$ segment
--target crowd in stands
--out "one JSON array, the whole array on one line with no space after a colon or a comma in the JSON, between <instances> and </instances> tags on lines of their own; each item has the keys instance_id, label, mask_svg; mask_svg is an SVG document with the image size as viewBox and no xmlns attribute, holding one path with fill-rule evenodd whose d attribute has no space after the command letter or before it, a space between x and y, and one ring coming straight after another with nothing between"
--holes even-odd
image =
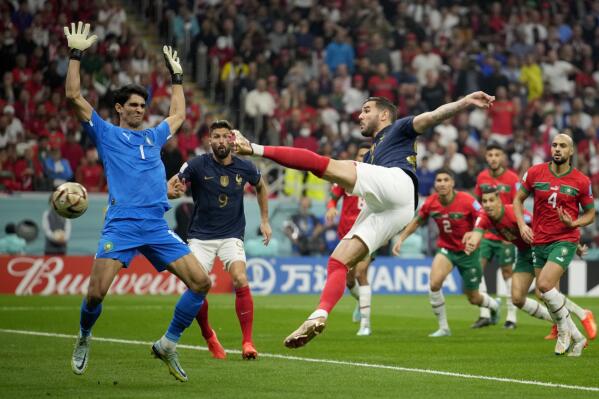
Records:
<instances>
[{"instance_id":1,"label":"crowd in stands","mask_svg":"<svg viewBox=\"0 0 599 399\"><path fill-rule=\"evenodd\" d=\"M508 151L509 166L522 175L529 166L549 159L551 137L564 130L573 136L577 151L575 165L592 179L594 195L599 194L599 0L513 1L494 2L437 0L293 0L164 1L161 19L156 21L159 33L180 47L187 37L192 44L186 60L195 72L199 67L195 54L200 47L207 49L208 60L218 60L218 101L229 110L227 117L244 126L249 136L263 143L301 146L341 159L352 159L362 137L356 119L367 96L386 96L396 103L401 117L424 112L479 89L497 97L490 111L470 110L428 131L417 145L421 196L430 195L435 170L447 166L457 174L457 189L471 190L484 164L484 146L498 141ZM71 21L90 21L100 40L83 56L81 78L82 93L104 118L111 118L112 90L133 81L151 89L147 125L154 124L168 113L170 83L160 53L149 52L139 36L131 32L123 7L116 1L77 2L62 0L4 1L0 6L0 184L5 191L47 189L62 181L75 179L93 191L107 190L96 151L68 109L63 93L69 54L61 28ZM207 126L215 115L200 115L199 105L188 100L188 119L177 137L163 150L167 173L172 174L186 158L208 150ZM144 16L155 16L155 2L133 2L148 5ZM227 99L224 94L228 89L234 94Z\"/></svg>"}]
</instances>

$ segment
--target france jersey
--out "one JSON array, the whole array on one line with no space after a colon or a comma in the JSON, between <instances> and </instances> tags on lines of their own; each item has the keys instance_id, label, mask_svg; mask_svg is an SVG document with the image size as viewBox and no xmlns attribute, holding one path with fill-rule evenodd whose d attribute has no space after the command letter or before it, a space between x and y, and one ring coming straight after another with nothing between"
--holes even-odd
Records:
<instances>
[{"instance_id":1,"label":"france jersey","mask_svg":"<svg viewBox=\"0 0 599 399\"><path fill-rule=\"evenodd\" d=\"M412 174L415 178L416 168L416 139L418 134L413 127L413 116L409 116L398 120L386 127L376 134L369 152L365 156L362 162L387 167L398 167Z\"/></svg>"},{"instance_id":2,"label":"france jersey","mask_svg":"<svg viewBox=\"0 0 599 399\"><path fill-rule=\"evenodd\" d=\"M223 165L216 161L212 154L204 154L190 160L183 165L179 174L179 178L191 183L192 196L195 206L188 232L188 238L203 240L208 240L230 238L237 238L243 240L245 231L245 220L243 200L244 196L244 187L247 181L254 186L258 184L262 174L252 162L233 156L231 165Z\"/></svg>"},{"instance_id":3,"label":"france jersey","mask_svg":"<svg viewBox=\"0 0 599 399\"><path fill-rule=\"evenodd\" d=\"M119 127L105 121L93 110L90 122L82 122L83 129L95 143L104 167L109 189L108 205L101 237L96 257L118 259L126 266L139 251L147 257L158 270L163 270L168 264L189 253L187 246L169 228L163 217L165 212L170 208L167 198L166 175L160 155L161 148L170 136L170 129L166 120L153 128L141 130L131 130Z\"/></svg>"},{"instance_id":4,"label":"france jersey","mask_svg":"<svg viewBox=\"0 0 599 399\"><path fill-rule=\"evenodd\" d=\"M416 173L416 140L418 134L413 127L413 122L414 116L409 116L397 120L392 124L386 127L376 134L369 152L365 154L363 162L390 168L394 167L398 167L405 171L412 180L414 185L414 207L417 208L418 202L418 179Z\"/></svg>"}]
</instances>

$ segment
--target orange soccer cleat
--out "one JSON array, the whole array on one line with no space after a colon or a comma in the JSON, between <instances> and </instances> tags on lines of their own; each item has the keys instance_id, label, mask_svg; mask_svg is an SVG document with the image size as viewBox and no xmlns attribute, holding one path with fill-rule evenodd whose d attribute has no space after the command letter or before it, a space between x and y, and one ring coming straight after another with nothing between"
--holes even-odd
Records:
<instances>
[{"instance_id":1,"label":"orange soccer cleat","mask_svg":"<svg viewBox=\"0 0 599 399\"><path fill-rule=\"evenodd\" d=\"M594 340L597 334L597 326L592 311L585 309L586 316L585 318L581 320L581 322L586 332L588 337L590 340Z\"/></svg>"},{"instance_id":2,"label":"orange soccer cleat","mask_svg":"<svg viewBox=\"0 0 599 399\"><path fill-rule=\"evenodd\" d=\"M252 342L246 342L242 344L242 358L245 360L254 360L257 358L258 354Z\"/></svg>"},{"instance_id":3,"label":"orange soccer cleat","mask_svg":"<svg viewBox=\"0 0 599 399\"><path fill-rule=\"evenodd\" d=\"M216 359L225 359L226 357L226 353L223 347L219 341L216 334L213 329L213 334L211 337L206 340L209 351L212 353L212 357Z\"/></svg>"},{"instance_id":4,"label":"orange soccer cleat","mask_svg":"<svg viewBox=\"0 0 599 399\"><path fill-rule=\"evenodd\" d=\"M553 340L557 339L558 334L557 325L555 324L554 323L550 332L547 336L544 337L545 340Z\"/></svg>"}]
</instances>

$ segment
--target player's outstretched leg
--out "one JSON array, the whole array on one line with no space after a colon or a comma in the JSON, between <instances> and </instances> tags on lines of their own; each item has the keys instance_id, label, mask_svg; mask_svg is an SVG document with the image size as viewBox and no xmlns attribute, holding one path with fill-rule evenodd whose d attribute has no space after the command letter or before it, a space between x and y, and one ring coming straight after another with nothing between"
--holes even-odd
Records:
<instances>
[{"instance_id":1,"label":"player's outstretched leg","mask_svg":"<svg viewBox=\"0 0 599 399\"><path fill-rule=\"evenodd\" d=\"M298 348L305 345L324 330L327 316L343 295L345 289L345 285L347 269L346 265L336 259L331 257L329 260L327 270L327 277L321 297L320 303L317 310L311 314L307 320L284 340L284 345L289 348Z\"/></svg>"},{"instance_id":2,"label":"player's outstretched leg","mask_svg":"<svg viewBox=\"0 0 599 399\"><path fill-rule=\"evenodd\" d=\"M558 334L557 340L554 351L556 355L563 355L570 349L571 339L571 330L568 321L570 317L569 312L565 306L565 298L554 287L546 292L542 293L542 297L555 323L557 324Z\"/></svg>"},{"instance_id":3,"label":"player's outstretched leg","mask_svg":"<svg viewBox=\"0 0 599 399\"><path fill-rule=\"evenodd\" d=\"M479 312L479 317L471 326L471 328L476 329L486 327L491 325L490 312L489 308L484 307L480 307ZM482 293L487 293L487 288L485 279L483 274L479 287L479 291L482 295Z\"/></svg>"},{"instance_id":4,"label":"player's outstretched leg","mask_svg":"<svg viewBox=\"0 0 599 399\"><path fill-rule=\"evenodd\" d=\"M367 336L371 335L370 317L371 305L371 298L372 294L370 285L360 285L359 288L359 295L360 317L360 328L356 335L361 336Z\"/></svg>"},{"instance_id":5,"label":"player's outstretched leg","mask_svg":"<svg viewBox=\"0 0 599 399\"><path fill-rule=\"evenodd\" d=\"M272 160L283 166L294 169L313 172L318 178L323 176L331 159L305 149L280 146L264 146L251 143L238 131L234 131L234 147L236 152L242 155L258 155Z\"/></svg>"},{"instance_id":6,"label":"player's outstretched leg","mask_svg":"<svg viewBox=\"0 0 599 399\"><path fill-rule=\"evenodd\" d=\"M218 359L226 359L226 353L223 347L219 341L215 332L209 323L208 314L209 307L207 299L205 299L200 310L196 316L196 320L201 329L201 333L207 344L207 346L212 355L213 358Z\"/></svg>"},{"instance_id":7,"label":"player's outstretched leg","mask_svg":"<svg viewBox=\"0 0 599 399\"><path fill-rule=\"evenodd\" d=\"M235 306L237 315L242 333L242 358L246 360L257 359L258 353L254 346L252 337L254 308L253 301L249 285L245 285L245 286L235 289L236 299Z\"/></svg>"},{"instance_id":8,"label":"player's outstretched leg","mask_svg":"<svg viewBox=\"0 0 599 399\"><path fill-rule=\"evenodd\" d=\"M507 292L506 297L507 313L506 320L504 324L504 328L509 329L515 329L517 325L517 308L514 304L512 300L511 290L512 284L512 277L509 277L504 280L506 285L506 290Z\"/></svg>"}]
</instances>

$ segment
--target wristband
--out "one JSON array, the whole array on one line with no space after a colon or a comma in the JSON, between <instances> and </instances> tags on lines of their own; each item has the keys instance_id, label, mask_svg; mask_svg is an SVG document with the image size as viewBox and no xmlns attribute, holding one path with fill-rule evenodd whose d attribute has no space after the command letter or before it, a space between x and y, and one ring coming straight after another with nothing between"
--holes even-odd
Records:
<instances>
[{"instance_id":1,"label":"wristband","mask_svg":"<svg viewBox=\"0 0 599 399\"><path fill-rule=\"evenodd\" d=\"M83 52L81 50L73 48L73 49L70 50L70 56L69 58L71 59L80 61L82 57Z\"/></svg>"},{"instance_id":2,"label":"wristband","mask_svg":"<svg viewBox=\"0 0 599 399\"><path fill-rule=\"evenodd\" d=\"M181 84L183 83L182 74L172 74L171 76L172 84Z\"/></svg>"}]
</instances>

